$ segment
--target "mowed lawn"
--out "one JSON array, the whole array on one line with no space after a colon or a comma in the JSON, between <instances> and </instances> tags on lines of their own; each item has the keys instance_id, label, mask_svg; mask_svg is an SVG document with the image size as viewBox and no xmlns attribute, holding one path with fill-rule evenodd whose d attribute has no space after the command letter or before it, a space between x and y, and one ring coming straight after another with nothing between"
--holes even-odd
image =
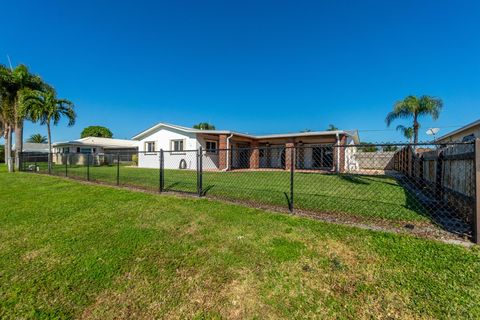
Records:
<instances>
[{"instance_id":1,"label":"mowed lawn","mask_svg":"<svg viewBox=\"0 0 480 320\"><path fill-rule=\"evenodd\" d=\"M294 178L294 200L295 208L325 212L345 213L351 215L401 221L427 220L426 210L421 203L392 177L382 176L347 175L334 175L296 172ZM262 204L289 207L285 194L290 195L290 173L282 171L242 171L220 172L204 171L203 176L203 189L207 197L211 196L220 197L232 200L253 201ZM121 166L119 172L119 183L123 185L132 186L154 190L159 190L159 170L125 166ZM197 182L196 171L190 170L165 170L165 188L172 191L197 192ZM96 166L90 168L90 179L115 184L117 180L117 166ZM87 168L84 166L68 167L67 172L68 176L87 179ZM53 170L54 174L65 175L65 166L57 166Z\"/></svg>"},{"instance_id":2,"label":"mowed lawn","mask_svg":"<svg viewBox=\"0 0 480 320\"><path fill-rule=\"evenodd\" d=\"M480 318L480 254L478 248L470 249L417 238L340 226L282 214L278 214L210 200L150 194L102 186L88 185L55 177L22 173L9 174L0 166L0 318L75 318L98 319L127 318L139 319L166 318L322 318Z\"/></svg>"}]
</instances>

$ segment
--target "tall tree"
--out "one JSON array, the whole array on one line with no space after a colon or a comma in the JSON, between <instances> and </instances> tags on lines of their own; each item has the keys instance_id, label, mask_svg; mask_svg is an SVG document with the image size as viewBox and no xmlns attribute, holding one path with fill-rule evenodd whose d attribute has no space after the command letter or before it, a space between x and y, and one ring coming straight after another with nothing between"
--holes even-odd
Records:
<instances>
[{"instance_id":1,"label":"tall tree","mask_svg":"<svg viewBox=\"0 0 480 320\"><path fill-rule=\"evenodd\" d=\"M443 106L443 103L441 99L425 95L419 97L415 96L409 96L402 100L395 103L393 110L387 115L386 120L387 126L390 126L393 121L397 119L413 119L413 126L412 124L413 131L414 143L418 143L418 133L420 125L419 121L419 117L424 116L431 116L434 120L438 119L441 110Z\"/></svg>"},{"instance_id":2,"label":"tall tree","mask_svg":"<svg viewBox=\"0 0 480 320\"><path fill-rule=\"evenodd\" d=\"M85 128L84 128L81 133L81 138L90 137L98 137L111 138L113 137L113 133L108 128L101 126L90 126Z\"/></svg>"},{"instance_id":3,"label":"tall tree","mask_svg":"<svg viewBox=\"0 0 480 320\"><path fill-rule=\"evenodd\" d=\"M412 140L414 135L414 131L413 127L406 127L402 125L398 125L396 128L396 130L402 132L403 136L410 142L408 143L412 143Z\"/></svg>"},{"instance_id":4,"label":"tall tree","mask_svg":"<svg viewBox=\"0 0 480 320\"><path fill-rule=\"evenodd\" d=\"M1 84L6 92L7 100L13 111L13 127L15 134L16 154L15 161L15 165L18 169L20 162L19 155L23 149L23 123L25 118L24 109L21 104L22 96L26 90L42 90L45 88L45 84L39 76L31 73L26 65L21 64L14 68L7 68L3 65L0 69L0 76L2 84Z\"/></svg>"},{"instance_id":5,"label":"tall tree","mask_svg":"<svg viewBox=\"0 0 480 320\"><path fill-rule=\"evenodd\" d=\"M335 131L339 130L335 125L331 124L329 124L328 129L327 127L326 131Z\"/></svg>"},{"instance_id":6,"label":"tall tree","mask_svg":"<svg viewBox=\"0 0 480 320\"><path fill-rule=\"evenodd\" d=\"M4 156L9 172L13 172L13 164L11 156L12 154L12 135L14 124L14 102L13 95L11 90L11 77L10 72L12 71L8 69L5 66L0 64L0 124L1 122L3 136L5 140L5 151Z\"/></svg>"},{"instance_id":7,"label":"tall tree","mask_svg":"<svg viewBox=\"0 0 480 320\"><path fill-rule=\"evenodd\" d=\"M32 143L38 143L42 144L47 143L47 137L42 135L38 133L36 134L32 134L27 140L27 142Z\"/></svg>"},{"instance_id":8,"label":"tall tree","mask_svg":"<svg viewBox=\"0 0 480 320\"><path fill-rule=\"evenodd\" d=\"M193 126L194 129L205 130L215 130L215 126L206 122L202 122Z\"/></svg>"},{"instance_id":9,"label":"tall tree","mask_svg":"<svg viewBox=\"0 0 480 320\"><path fill-rule=\"evenodd\" d=\"M51 125L57 125L63 117L66 117L68 121L68 126L72 126L75 124L76 116L73 103L65 99L58 99L55 90L51 87L47 90L41 91L35 90L31 90L26 93L23 100L23 104L25 109L25 113L30 120L34 122L40 122L41 125L47 125L47 140L49 151L49 168L51 168L52 138L51 140Z\"/></svg>"}]
</instances>

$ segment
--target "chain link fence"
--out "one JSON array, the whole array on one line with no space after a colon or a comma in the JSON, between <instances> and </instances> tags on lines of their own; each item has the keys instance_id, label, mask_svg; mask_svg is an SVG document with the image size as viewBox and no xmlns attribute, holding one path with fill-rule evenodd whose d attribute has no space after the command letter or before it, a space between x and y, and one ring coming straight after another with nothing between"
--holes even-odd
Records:
<instances>
[{"instance_id":1,"label":"chain link fence","mask_svg":"<svg viewBox=\"0 0 480 320\"><path fill-rule=\"evenodd\" d=\"M248 204L262 207L287 210L331 221L375 227L393 226L411 230L426 230L435 236L442 237L446 234L477 240L479 222L477 216L478 196L477 183L479 151L477 143L417 144L321 145L269 146L254 148L243 148L196 150L98 154L50 154L37 155L22 154L22 170L68 177L107 184L125 186L158 192L178 192Z\"/></svg>"}]
</instances>

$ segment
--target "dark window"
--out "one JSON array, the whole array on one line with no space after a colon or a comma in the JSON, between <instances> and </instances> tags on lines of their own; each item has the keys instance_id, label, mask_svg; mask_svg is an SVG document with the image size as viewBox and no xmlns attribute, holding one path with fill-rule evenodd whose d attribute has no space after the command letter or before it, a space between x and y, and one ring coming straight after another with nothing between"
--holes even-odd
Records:
<instances>
[{"instance_id":1,"label":"dark window","mask_svg":"<svg viewBox=\"0 0 480 320\"><path fill-rule=\"evenodd\" d=\"M209 153L216 153L217 151L217 142L215 141L206 141L206 151Z\"/></svg>"},{"instance_id":2,"label":"dark window","mask_svg":"<svg viewBox=\"0 0 480 320\"><path fill-rule=\"evenodd\" d=\"M183 151L184 149L184 144L183 140L171 140L171 147L172 151Z\"/></svg>"}]
</instances>

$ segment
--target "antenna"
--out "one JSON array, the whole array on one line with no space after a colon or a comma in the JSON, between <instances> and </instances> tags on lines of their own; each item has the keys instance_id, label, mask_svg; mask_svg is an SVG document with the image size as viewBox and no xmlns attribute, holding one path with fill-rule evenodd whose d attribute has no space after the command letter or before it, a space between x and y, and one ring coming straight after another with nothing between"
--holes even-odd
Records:
<instances>
[{"instance_id":1,"label":"antenna","mask_svg":"<svg viewBox=\"0 0 480 320\"><path fill-rule=\"evenodd\" d=\"M7 58L11 71L13 71L13 69L9 55L7 53L6 57L7 55Z\"/></svg>"},{"instance_id":2,"label":"antenna","mask_svg":"<svg viewBox=\"0 0 480 320\"><path fill-rule=\"evenodd\" d=\"M434 139L435 142L435 138L436 134L440 131L440 128L429 128L428 130L427 128L426 134L429 135L433 135Z\"/></svg>"}]
</instances>

